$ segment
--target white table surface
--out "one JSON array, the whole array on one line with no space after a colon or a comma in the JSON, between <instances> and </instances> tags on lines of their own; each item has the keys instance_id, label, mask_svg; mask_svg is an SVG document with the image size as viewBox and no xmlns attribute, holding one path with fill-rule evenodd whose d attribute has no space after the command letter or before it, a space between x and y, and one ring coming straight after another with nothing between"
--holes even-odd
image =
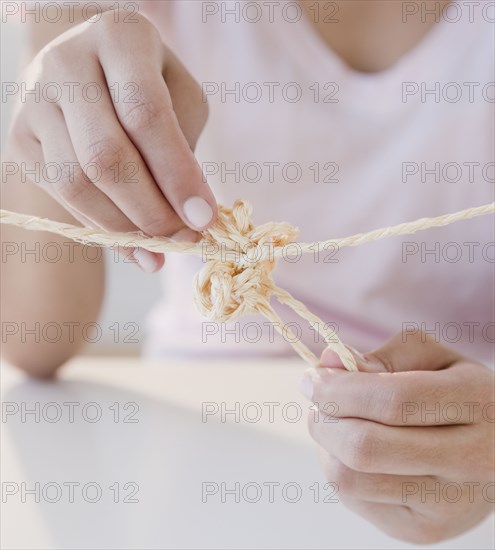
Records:
<instances>
[{"instance_id":1,"label":"white table surface","mask_svg":"<svg viewBox=\"0 0 495 550\"><path fill-rule=\"evenodd\" d=\"M2 489L19 492L2 496L1 549L150 549L291 548L386 549L417 548L386 536L339 503L324 503L324 479L313 443L306 431L308 405L297 389L303 367L301 361L222 361L153 363L132 358L78 358L65 367L56 382L35 382L4 363L1 372L3 412L1 427L1 463ZM493 515L470 533L430 548L494 548ZM211 495L202 503L202 491L205 481L232 488L237 481L241 489L251 482L263 489L259 502L234 502L234 495ZM238 401L242 415L239 422L231 415L223 420L219 413L203 421L202 411L205 401L232 408ZM281 488L288 483L301 491L301 499L293 504L283 499ZM255 415L257 407L244 408L249 403L258 403L263 415L258 422L248 422L245 415ZM83 497L82 487L90 481L102 490L99 502L88 502L95 494L95 485L88 485ZM21 494L22 488L33 489L38 481L41 501L36 503L34 494ZM287 417L298 412L298 406L281 407L296 402L303 414L300 421L289 422ZM39 402L40 414L21 417L21 411L34 408ZM274 402L274 419L271 423L265 402ZM317 482L321 501L314 503L315 492L308 489ZM273 488L273 502L269 502L269 482L281 484ZM78 482L71 503L69 484ZM102 417L96 422L88 422L99 409ZM74 419L70 422L68 402L73 403ZM123 422L123 416L130 414L135 423ZM61 490L59 502L48 502L57 498L57 485ZM139 502L122 502L126 495ZM134 498L130 494L133 488L139 489ZM50 423L60 412L61 418ZM115 423L117 409L121 415Z\"/></svg>"}]
</instances>

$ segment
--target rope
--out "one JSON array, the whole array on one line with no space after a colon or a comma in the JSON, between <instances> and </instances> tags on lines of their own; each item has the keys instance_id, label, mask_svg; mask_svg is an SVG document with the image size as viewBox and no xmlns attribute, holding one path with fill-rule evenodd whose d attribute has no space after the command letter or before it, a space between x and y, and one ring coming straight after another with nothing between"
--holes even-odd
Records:
<instances>
[{"instance_id":1,"label":"rope","mask_svg":"<svg viewBox=\"0 0 495 550\"><path fill-rule=\"evenodd\" d=\"M247 201L237 200L231 209L219 205L217 222L210 228L202 233L202 240L198 243L176 242L166 237L149 237L141 233L121 233L103 232L94 228L80 227L0 209L0 223L12 225L35 231L45 231L54 233L86 245L111 247L115 246L140 247L157 253L174 252L200 256L205 264L196 276L194 282L194 300L200 312L208 319L217 322L229 322L247 313L260 313L272 322L277 330L282 333L283 322L270 304L271 296L286 305L311 324L323 337L330 348L337 353L347 369L353 371L357 370L355 358L349 349L328 326L288 292L276 286L272 276L277 260L289 252L287 246L296 244L302 253L314 252L316 247L324 248L329 245L339 248L357 246L391 236L408 235L431 228L444 226L463 220L494 213L495 203L488 204L432 218L425 218L343 238L309 243L296 243L298 229L285 222L271 222L255 227L251 220L252 208ZM291 344L303 359L313 366L318 366L318 359L307 346L286 329L286 334Z\"/></svg>"}]
</instances>

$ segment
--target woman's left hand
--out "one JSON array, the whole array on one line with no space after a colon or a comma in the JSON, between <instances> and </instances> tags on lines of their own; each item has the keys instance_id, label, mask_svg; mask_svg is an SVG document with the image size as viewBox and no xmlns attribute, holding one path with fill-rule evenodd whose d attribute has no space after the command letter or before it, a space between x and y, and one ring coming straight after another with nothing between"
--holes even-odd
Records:
<instances>
[{"instance_id":1,"label":"woman's left hand","mask_svg":"<svg viewBox=\"0 0 495 550\"><path fill-rule=\"evenodd\" d=\"M309 416L309 431L321 448L324 470L328 480L337 484L339 500L390 535L413 543L431 543L460 534L478 523L492 510L495 499L495 400L494 373L485 366L467 359L423 334L419 333L413 337L399 334L380 349L357 358L360 372L347 372L335 354L327 348L322 355L321 368L306 372L301 385L303 392L315 405Z\"/></svg>"}]
</instances>

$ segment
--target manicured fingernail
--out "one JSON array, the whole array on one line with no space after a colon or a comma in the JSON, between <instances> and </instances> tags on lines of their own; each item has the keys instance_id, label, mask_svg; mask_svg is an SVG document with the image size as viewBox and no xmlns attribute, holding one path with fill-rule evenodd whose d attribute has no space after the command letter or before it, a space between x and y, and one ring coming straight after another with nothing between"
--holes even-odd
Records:
<instances>
[{"instance_id":1,"label":"manicured fingernail","mask_svg":"<svg viewBox=\"0 0 495 550\"><path fill-rule=\"evenodd\" d=\"M329 348L325 348L321 356L320 361L320 366L326 368L340 368L345 369L345 368L338 354Z\"/></svg>"},{"instance_id":2,"label":"manicured fingernail","mask_svg":"<svg viewBox=\"0 0 495 550\"><path fill-rule=\"evenodd\" d=\"M134 259L142 270L148 273L151 273L155 271L157 267L157 259L153 253L145 249L141 248L136 248L133 254Z\"/></svg>"},{"instance_id":3,"label":"manicured fingernail","mask_svg":"<svg viewBox=\"0 0 495 550\"><path fill-rule=\"evenodd\" d=\"M303 376L300 381L299 386L301 392L308 400L312 401L314 393L314 379L318 376L314 370L315 369L309 369L304 372Z\"/></svg>"},{"instance_id":4,"label":"manicured fingernail","mask_svg":"<svg viewBox=\"0 0 495 550\"><path fill-rule=\"evenodd\" d=\"M194 196L189 198L185 201L183 206L184 214L192 225L199 229L205 227L213 219L213 211L210 205L202 198L198 196Z\"/></svg>"},{"instance_id":5,"label":"manicured fingernail","mask_svg":"<svg viewBox=\"0 0 495 550\"><path fill-rule=\"evenodd\" d=\"M200 235L195 231L189 228L183 228L177 232L169 238L177 242L189 242L193 243L198 241Z\"/></svg>"}]
</instances>

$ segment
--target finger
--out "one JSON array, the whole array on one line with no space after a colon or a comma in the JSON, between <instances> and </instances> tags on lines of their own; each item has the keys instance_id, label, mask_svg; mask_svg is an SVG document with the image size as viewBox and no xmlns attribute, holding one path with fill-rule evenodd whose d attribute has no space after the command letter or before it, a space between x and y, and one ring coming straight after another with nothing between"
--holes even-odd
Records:
<instances>
[{"instance_id":1,"label":"finger","mask_svg":"<svg viewBox=\"0 0 495 550\"><path fill-rule=\"evenodd\" d=\"M208 185L185 137L175 111L162 71L169 75L175 81L180 80L182 100L175 99L183 114L185 109L184 101L189 101L189 111L205 109L196 91L198 87L173 55L160 44L147 40L141 43L131 45L135 55L123 58L116 64L114 52L103 44L100 50L101 63L108 82L117 82L123 85L135 83L136 91L131 101L114 101L115 111L122 126L140 153L160 189L184 223L197 230L204 229L213 223L216 213L216 202ZM203 124L201 114L197 125ZM189 119L195 116L189 113Z\"/></svg>"},{"instance_id":2,"label":"finger","mask_svg":"<svg viewBox=\"0 0 495 550\"><path fill-rule=\"evenodd\" d=\"M361 354L352 348L348 346L355 357L359 370L363 372L387 372L392 373L416 370L427 371L434 371L444 369L464 357L451 349L439 343L431 336L421 332L410 334L403 332L396 335L388 341L380 348L371 352ZM320 361L320 366L329 368L344 367L338 355L327 347L323 352Z\"/></svg>"},{"instance_id":3,"label":"finger","mask_svg":"<svg viewBox=\"0 0 495 550\"><path fill-rule=\"evenodd\" d=\"M393 337L380 348L364 355L365 360L362 364L363 369L371 368L373 369L380 365L388 372L402 372L414 370L419 371L435 371L447 368L455 362L461 360L462 356L454 350L439 343L430 335L419 332L412 334L402 332Z\"/></svg>"},{"instance_id":4,"label":"finger","mask_svg":"<svg viewBox=\"0 0 495 550\"><path fill-rule=\"evenodd\" d=\"M180 129L186 139L191 150L194 151L196 147L197 141L203 130L208 117L208 105L203 95L202 89L187 70L177 58L172 51L169 50L164 53L166 61L164 65L162 73L172 102L172 106L177 118Z\"/></svg>"},{"instance_id":5,"label":"finger","mask_svg":"<svg viewBox=\"0 0 495 550\"><path fill-rule=\"evenodd\" d=\"M489 511L488 509L480 514L480 509L471 502L467 502L463 499L452 500L452 496L446 498L441 496L439 501L433 500L435 495L429 495L430 502L425 501L419 506L399 505L380 503L345 497L341 499L347 507L372 523L381 530L393 537L418 544L435 543L459 534L476 525ZM445 484L452 487L455 483ZM435 489L431 492L436 493Z\"/></svg>"},{"instance_id":6,"label":"finger","mask_svg":"<svg viewBox=\"0 0 495 550\"><path fill-rule=\"evenodd\" d=\"M348 498L370 502L401 505L406 504L410 507L421 508L424 503L423 497L427 489L435 488L435 484L439 483L438 479L430 476L405 476L385 474L363 473L351 469L335 457L323 451L321 459L326 478L330 482L335 483L338 488L338 497Z\"/></svg>"},{"instance_id":7,"label":"finger","mask_svg":"<svg viewBox=\"0 0 495 550\"><path fill-rule=\"evenodd\" d=\"M370 502L349 498L341 500L349 509L370 522L385 533L397 539L418 544L423 544L440 541L443 537L440 533L443 533L440 528L437 519L424 516L406 505L401 505Z\"/></svg>"},{"instance_id":8,"label":"finger","mask_svg":"<svg viewBox=\"0 0 495 550\"><path fill-rule=\"evenodd\" d=\"M92 222L87 218L63 202L51 185L44 181L41 176L43 169L46 164L40 142L34 135L28 134L23 136L22 143L12 139L9 145L15 151L13 158L18 159L23 181L30 182L55 199L70 216L66 218L57 220L69 223L80 222L82 226L91 226Z\"/></svg>"},{"instance_id":9,"label":"finger","mask_svg":"<svg viewBox=\"0 0 495 550\"><path fill-rule=\"evenodd\" d=\"M379 349L363 354L348 346L355 357L360 371L365 372L403 372L413 370L425 370L429 371L443 369L448 367L455 362L463 358L459 353L439 343L430 335L420 332L409 334L403 332L394 336ZM328 367L343 367L342 363L336 353L326 347L322 354L319 366Z\"/></svg>"},{"instance_id":10,"label":"finger","mask_svg":"<svg viewBox=\"0 0 495 550\"><path fill-rule=\"evenodd\" d=\"M462 424L480 422L484 403L480 403L479 384L474 384L473 380L483 380L486 368L481 365L459 362L449 368L431 372L417 371L386 373L348 372L342 369L308 369L301 384L306 394L322 412L340 418L352 417L365 419L392 426L424 426Z\"/></svg>"},{"instance_id":11,"label":"finger","mask_svg":"<svg viewBox=\"0 0 495 550\"><path fill-rule=\"evenodd\" d=\"M82 170L80 166L69 136L64 118L60 110L54 107L37 118L33 125L36 138L40 141L45 167L42 172L45 176L44 186L57 193L60 200L66 203L75 211L92 221L92 226L100 227L109 230L125 232L133 232L139 230L108 197L94 185Z\"/></svg>"},{"instance_id":12,"label":"finger","mask_svg":"<svg viewBox=\"0 0 495 550\"><path fill-rule=\"evenodd\" d=\"M173 210L155 183L140 155L125 133L116 117L101 69L94 72L88 71L80 76L80 82L97 82L102 95L96 103L90 103L81 91L75 104L64 99L61 103L64 117L77 159L83 170L96 188L103 192L125 215L135 226L149 235L168 236L175 234L185 226ZM91 196L83 192L79 200L92 208Z\"/></svg>"},{"instance_id":13,"label":"finger","mask_svg":"<svg viewBox=\"0 0 495 550\"><path fill-rule=\"evenodd\" d=\"M40 171L45 177L45 181L40 181L42 187L67 209L71 212L74 217L87 227L97 227L109 231L133 232L139 230L115 205L108 197L92 184L82 170L78 162L61 112L56 108L45 111L45 116L38 117L33 125L33 129L37 138L40 142L40 155L42 159L40 164L44 168ZM137 250L131 247L118 247L119 254L124 258L136 262L143 271L153 272L161 268L165 262L163 254L155 253L142 249Z\"/></svg>"},{"instance_id":14,"label":"finger","mask_svg":"<svg viewBox=\"0 0 495 550\"><path fill-rule=\"evenodd\" d=\"M329 423L324 415L317 417L310 415L308 428L315 441L351 469L361 472L415 476L449 476L455 479L462 479L466 471L475 471L478 458L473 451L478 445L476 430L472 430L470 426L448 426L421 428L417 427L392 427L365 420L351 418L333 419ZM457 449L454 454L451 449Z\"/></svg>"}]
</instances>

